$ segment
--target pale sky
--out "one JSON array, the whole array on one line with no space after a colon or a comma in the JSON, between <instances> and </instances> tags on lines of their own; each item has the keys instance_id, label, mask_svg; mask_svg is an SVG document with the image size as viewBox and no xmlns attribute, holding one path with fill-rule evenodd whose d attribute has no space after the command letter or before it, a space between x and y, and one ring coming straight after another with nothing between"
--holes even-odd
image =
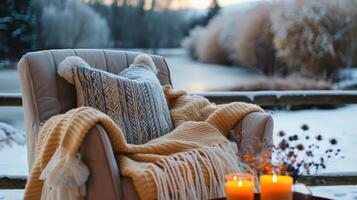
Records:
<instances>
[{"instance_id":1,"label":"pale sky","mask_svg":"<svg viewBox=\"0 0 357 200\"><path fill-rule=\"evenodd\" d=\"M213 0L173 0L172 3L172 8L200 8L198 9L208 8L210 5L212 1ZM219 2L221 6L225 6L240 3L242 3L255 1L257 0L219 0ZM111 0L105 0L104 2L108 3L109 4L113 1ZM147 2L150 6L150 2L151 1Z\"/></svg>"},{"instance_id":2,"label":"pale sky","mask_svg":"<svg viewBox=\"0 0 357 200\"><path fill-rule=\"evenodd\" d=\"M190 7L199 8L208 8L212 1L210 0L177 0L180 1L185 2L185 1L190 4ZM253 0L219 0L220 5L223 6L234 4L248 2L255 1Z\"/></svg>"}]
</instances>

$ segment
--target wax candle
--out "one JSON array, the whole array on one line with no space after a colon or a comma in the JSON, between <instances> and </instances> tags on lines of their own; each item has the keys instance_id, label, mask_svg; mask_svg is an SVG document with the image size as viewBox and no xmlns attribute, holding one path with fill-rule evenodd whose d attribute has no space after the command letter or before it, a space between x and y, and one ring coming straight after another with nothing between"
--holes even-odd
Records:
<instances>
[{"instance_id":1,"label":"wax candle","mask_svg":"<svg viewBox=\"0 0 357 200\"><path fill-rule=\"evenodd\" d=\"M225 185L226 197L227 200L253 200L254 198L254 178L253 176L249 174L244 174L236 173L234 174L230 174L226 176L226 181Z\"/></svg>"},{"instance_id":2,"label":"wax candle","mask_svg":"<svg viewBox=\"0 0 357 200\"><path fill-rule=\"evenodd\" d=\"M260 176L260 184L261 196L261 200L292 200L292 185L293 181L292 177L288 176L272 175L262 175L264 176Z\"/></svg>"}]
</instances>

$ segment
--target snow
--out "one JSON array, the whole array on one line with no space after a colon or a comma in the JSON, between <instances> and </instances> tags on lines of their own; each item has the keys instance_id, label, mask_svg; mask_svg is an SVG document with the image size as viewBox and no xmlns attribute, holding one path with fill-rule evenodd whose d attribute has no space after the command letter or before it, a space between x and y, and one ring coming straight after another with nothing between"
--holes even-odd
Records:
<instances>
[{"instance_id":1,"label":"snow","mask_svg":"<svg viewBox=\"0 0 357 200\"><path fill-rule=\"evenodd\" d=\"M321 110L317 109L294 111L270 111L274 119L275 132L274 137L275 142L279 141L277 134L280 130L284 130L287 134L296 134L301 135L303 131L299 128L303 124L307 124L310 129L307 133L313 136L320 134L326 139L320 145L322 148L321 154L329 147L327 139L331 138L335 138L339 141L337 147L341 149L342 153L346 158L344 159L335 159L328 161L326 169L321 171L321 173L336 172L342 172L357 171L357 148L354 147L357 143L357 131L356 127L357 123L357 105L352 105L330 110Z\"/></svg>"},{"instance_id":2,"label":"snow","mask_svg":"<svg viewBox=\"0 0 357 200\"><path fill-rule=\"evenodd\" d=\"M23 196L24 192L24 190L20 190L16 189L17 190L0 190L0 200L21 200Z\"/></svg>"},{"instance_id":3,"label":"snow","mask_svg":"<svg viewBox=\"0 0 357 200\"><path fill-rule=\"evenodd\" d=\"M182 56L187 56L187 51L183 48L169 48L151 49L142 49L138 48L132 49L134 48L126 49L122 48L117 50L129 51L142 53L153 54L162 56L166 57L175 56L179 56L184 57Z\"/></svg>"},{"instance_id":4,"label":"snow","mask_svg":"<svg viewBox=\"0 0 357 200\"><path fill-rule=\"evenodd\" d=\"M0 151L5 146L11 146L15 144L22 145L26 144L25 143L25 132L21 130L19 130L8 124L1 122L0 123Z\"/></svg>"},{"instance_id":5,"label":"snow","mask_svg":"<svg viewBox=\"0 0 357 200\"><path fill-rule=\"evenodd\" d=\"M27 176L28 174L27 159L27 155L26 146L15 145L12 147L4 147L0 152L0 175L16 175Z\"/></svg>"},{"instance_id":6,"label":"snow","mask_svg":"<svg viewBox=\"0 0 357 200\"><path fill-rule=\"evenodd\" d=\"M350 186L319 186L309 187L313 194L317 196L328 198L336 200L357 200L357 185L352 185Z\"/></svg>"},{"instance_id":7,"label":"snow","mask_svg":"<svg viewBox=\"0 0 357 200\"><path fill-rule=\"evenodd\" d=\"M337 83L335 85L336 88L356 88L357 86L357 68L348 68L340 71L340 76L341 80Z\"/></svg>"}]
</instances>

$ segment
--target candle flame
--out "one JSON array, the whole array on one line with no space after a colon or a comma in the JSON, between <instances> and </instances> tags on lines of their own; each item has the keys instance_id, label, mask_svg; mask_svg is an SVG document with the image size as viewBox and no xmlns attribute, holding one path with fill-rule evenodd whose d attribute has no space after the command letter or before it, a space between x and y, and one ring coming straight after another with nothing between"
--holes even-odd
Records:
<instances>
[{"instance_id":1,"label":"candle flame","mask_svg":"<svg viewBox=\"0 0 357 200\"><path fill-rule=\"evenodd\" d=\"M242 187L242 185L243 185L241 180L239 180L238 183L238 187Z\"/></svg>"},{"instance_id":2,"label":"candle flame","mask_svg":"<svg viewBox=\"0 0 357 200\"><path fill-rule=\"evenodd\" d=\"M277 176L274 174L272 178L273 183L276 183L277 181Z\"/></svg>"},{"instance_id":3,"label":"candle flame","mask_svg":"<svg viewBox=\"0 0 357 200\"><path fill-rule=\"evenodd\" d=\"M237 176L233 176L233 180L236 181L237 180Z\"/></svg>"}]
</instances>

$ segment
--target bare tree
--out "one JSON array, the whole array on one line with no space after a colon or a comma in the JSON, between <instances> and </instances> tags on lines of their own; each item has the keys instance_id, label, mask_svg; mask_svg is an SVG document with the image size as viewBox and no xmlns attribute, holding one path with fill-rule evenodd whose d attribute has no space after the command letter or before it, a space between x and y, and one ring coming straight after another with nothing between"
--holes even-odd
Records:
<instances>
[{"instance_id":1,"label":"bare tree","mask_svg":"<svg viewBox=\"0 0 357 200\"><path fill-rule=\"evenodd\" d=\"M171 10L167 9L170 5L171 0L154 0L150 1L146 0L115 0L110 7L110 10L102 7L106 7L101 4L102 8L96 8L102 15L106 17L110 25L113 42L114 47L127 48L152 48L154 49L162 47L178 47L183 36L184 32L184 25L186 20L184 11Z\"/></svg>"}]
</instances>

